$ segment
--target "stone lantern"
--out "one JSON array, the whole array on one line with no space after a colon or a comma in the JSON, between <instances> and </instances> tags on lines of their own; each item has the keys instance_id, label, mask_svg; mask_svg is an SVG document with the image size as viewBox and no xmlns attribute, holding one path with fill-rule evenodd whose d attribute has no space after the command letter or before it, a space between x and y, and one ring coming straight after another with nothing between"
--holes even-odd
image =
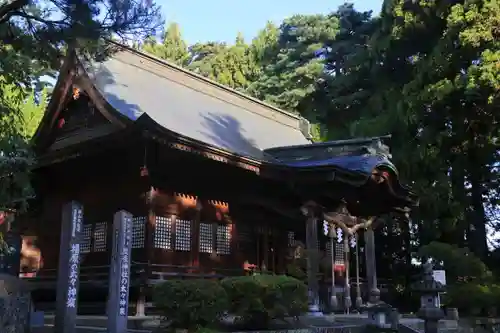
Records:
<instances>
[{"instance_id":1,"label":"stone lantern","mask_svg":"<svg viewBox=\"0 0 500 333\"><path fill-rule=\"evenodd\" d=\"M424 325L425 333L438 333L438 321L444 318L444 313L439 304L439 293L444 292L445 288L441 283L436 281L433 277L432 265L429 262L424 265L424 275L422 280L413 285L413 290L420 294L421 306L417 314L417 317L424 320Z\"/></svg>"}]
</instances>

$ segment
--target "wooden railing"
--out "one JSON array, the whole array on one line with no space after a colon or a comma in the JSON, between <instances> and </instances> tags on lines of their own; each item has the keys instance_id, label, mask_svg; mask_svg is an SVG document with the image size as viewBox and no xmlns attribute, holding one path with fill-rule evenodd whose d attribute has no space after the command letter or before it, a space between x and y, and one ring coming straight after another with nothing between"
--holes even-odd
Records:
<instances>
[{"instance_id":1,"label":"wooden railing","mask_svg":"<svg viewBox=\"0 0 500 333\"><path fill-rule=\"evenodd\" d=\"M152 264L148 267L148 263L133 262L131 265L131 286L137 286L145 279L145 275L146 270L150 272L147 277L148 284L152 285L168 279L177 278L196 278L219 279L229 276L240 276L251 273L242 269L212 268L204 268L192 266L174 265ZM104 265L100 266L80 266L80 285L89 285L99 287L106 287L109 274L109 265ZM20 276L25 280L31 282L38 288L45 288L49 289L56 288L57 274L57 269L42 269L36 273L36 276ZM256 270L251 272L257 272Z\"/></svg>"},{"instance_id":2,"label":"wooden railing","mask_svg":"<svg viewBox=\"0 0 500 333\"><path fill-rule=\"evenodd\" d=\"M273 272L262 272L256 269L251 271L240 268L233 269L223 268L206 268L193 266L177 265L152 264L148 267L148 263L132 262L131 267L131 274L130 278L132 287L137 286L146 278L145 274L146 270L150 272L147 277L147 284L153 285L172 278L196 278L219 279L230 276L241 276L255 273L262 274L268 274ZM84 286L88 285L92 286L101 287L107 286L109 274L109 265L102 265L100 266L82 266L80 269L80 284ZM49 289L56 288L57 274L57 269L43 269L36 273L35 277L20 277L27 281L31 282L38 288L45 288ZM384 280L379 280L378 288L383 292L387 290L390 285L390 281ZM353 277L350 282L351 288L355 288L356 282ZM365 280L360 278L360 283L362 290L365 285ZM342 286L337 284L338 288Z\"/></svg>"}]
</instances>

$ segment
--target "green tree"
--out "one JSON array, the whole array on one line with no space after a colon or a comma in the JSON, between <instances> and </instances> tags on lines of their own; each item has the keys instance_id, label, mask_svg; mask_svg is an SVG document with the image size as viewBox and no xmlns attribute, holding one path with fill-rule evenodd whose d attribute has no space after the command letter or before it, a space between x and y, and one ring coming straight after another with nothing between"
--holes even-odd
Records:
<instances>
[{"instance_id":1,"label":"green tree","mask_svg":"<svg viewBox=\"0 0 500 333\"><path fill-rule=\"evenodd\" d=\"M31 189L29 181L29 169L33 162L29 148L29 142L43 116L47 103L47 93L46 89L36 93L32 91L29 95L21 88L15 85L2 85L1 99L1 107L6 108L8 113L12 116L1 117L0 126L3 130L0 133L0 169L3 173L0 177L0 198L2 199L0 209L7 207L11 207L17 204L21 204L21 208L25 203L25 199L31 195Z\"/></svg>"},{"instance_id":2,"label":"green tree","mask_svg":"<svg viewBox=\"0 0 500 333\"><path fill-rule=\"evenodd\" d=\"M245 41L242 35L238 34L233 45L227 45L223 43L212 42L194 45L190 48L192 60L188 68L200 74L231 88L244 91L259 73L259 67L252 54L249 45Z\"/></svg>"},{"instance_id":3,"label":"green tree","mask_svg":"<svg viewBox=\"0 0 500 333\"><path fill-rule=\"evenodd\" d=\"M155 29L163 24L160 14L160 8L149 1L136 0L58 1L39 1L13 0L0 3L0 66L2 70L0 81L0 175L3 182L9 183L0 189L0 206L12 205L12 198L24 199L27 192L28 171L32 161L26 141L32 130L35 120L22 112L30 112L20 104L30 101L28 97L33 93L32 87L37 86L42 75L51 73L59 68L62 57L69 48L77 48L81 54L94 58L104 56L108 54L104 38L124 38L150 35L154 33Z\"/></svg>"},{"instance_id":4,"label":"green tree","mask_svg":"<svg viewBox=\"0 0 500 333\"><path fill-rule=\"evenodd\" d=\"M318 80L323 76L325 60L318 56L318 51L324 48L327 43L335 38L338 32L339 24L337 17L323 15L296 15L285 20L280 26L277 46L271 45L267 48L258 50L256 41L256 48L261 57L267 64L258 80L251 85L247 91L259 99L269 102L287 110L298 113L315 122L316 114L310 106L309 96L315 91ZM270 48L274 53L265 54ZM268 27L270 31L272 34L272 28Z\"/></svg>"},{"instance_id":5,"label":"green tree","mask_svg":"<svg viewBox=\"0 0 500 333\"><path fill-rule=\"evenodd\" d=\"M178 65L185 66L189 60L189 56L187 44L183 38L179 27L177 23L170 23L162 37L162 42L158 43L153 39L149 39L144 43L143 50L162 59L170 61Z\"/></svg>"}]
</instances>

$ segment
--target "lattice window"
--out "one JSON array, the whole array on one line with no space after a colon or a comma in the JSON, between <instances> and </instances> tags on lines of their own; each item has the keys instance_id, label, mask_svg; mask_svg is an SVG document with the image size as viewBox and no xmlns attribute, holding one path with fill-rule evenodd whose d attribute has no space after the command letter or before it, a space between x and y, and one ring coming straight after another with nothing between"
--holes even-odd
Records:
<instances>
[{"instance_id":1,"label":"lattice window","mask_svg":"<svg viewBox=\"0 0 500 333\"><path fill-rule=\"evenodd\" d=\"M343 243L334 243L335 251L335 264L340 265L344 264L344 247ZM329 259L331 256L331 244L329 240L326 245L326 253Z\"/></svg>"},{"instance_id":2,"label":"lattice window","mask_svg":"<svg viewBox=\"0 0 500 333\"><path fill-rule=\"evenodd\" d=\"M331 248L331 243L332 242L328 241L325 246L326 254L329 258L331 257L332 247Z\"/></svg>"},{"instance_id":3,"label":"lattice window","mask_svg":"<svg viewBox=\"0 0 500 333\"><path fill-rule=\"evenodd\" d=\"M344 246L343 242L337 242L335 246L335 264L344 264Z\"/></svg>"},{"instance_id":4,"label":"lattice window","mask_svg":"<svg viewBox=\"0 0 500 333\"><path fill-rule=\"evenodd\" d=\"M204 223L200 223L199 240L199 252L204 253L213 253L213 225L211 224Z\"/></svg>"},{"instance_id":5,"label":"lattice window","mask_svg":"<svg viewBox=\"0 0 500 333\"><path fill-rule=\"evenodd\" d=\"M161 249L171 249L172 227L172 218L168 217L156 216L156 226L154 232L154 247Z\"/></svg>"},{"instance_id":6,"label":"lattice window","mask_svg":"<svg viewBox=\"0 0 500 333\"><path fill-rule=\"evenodd\" d=\"M107 249L107 222L99 222L95 224L94 233L94 237L93 251L96 252L105 252Z\"/></svg>"},{"instance_id":7,"label":"lattice window","mask_svg":"<svg viewBox=\"0 0 500 333\"><path fill-rule=\"evenodd\" d=\"M296 244L295 236L295 232L291 231L289 231L288 234L288 247L294 247Z\"/></svg>"},{"instance_id":8,"label":"lattice window","mask_svg":"<svg viewBox=\"0 0 500 333\"><path fill-rule=\"evenodd\" d=\"M218 225L217 228L217 237L216 241L217 241L216 253L219 254L230 254L231 236L231 229L230 225Z\"/></svg>"},{"instance_id":9,"label":"lattice window","mask_svg":"<svg viewBox=\"0 0 500 333\"><path fill-rule=\"evenodd\" d=\"M146 217L142 216L137 216L139 217L134 217L132 221L132 248L142 248L144 247L145 237L145 229Z\"/></svg>"},{"instance_id":10,"label":"lattice window","mask_svg":"<svg viewBox=\"0 0 500 333\"><path fill-rule=\"evenodd\" d=\"M177 219L175 225L175 249L181 251L191 251L191 221L187 220L183 220Z\"/></svg>"},{"instance_id":11,"label":"lattice window","mask_svg":"<svg viewBox=\"0 0 500 333\"><path fill-rule=\"evenodd\" d=\"M85 224L84 226L83 224L82 235L82 241L80 247L80 253L87 253L91 252L92 246L91 248L92 234L92 225L90 224Z\"/></svg>"}]
</instances>

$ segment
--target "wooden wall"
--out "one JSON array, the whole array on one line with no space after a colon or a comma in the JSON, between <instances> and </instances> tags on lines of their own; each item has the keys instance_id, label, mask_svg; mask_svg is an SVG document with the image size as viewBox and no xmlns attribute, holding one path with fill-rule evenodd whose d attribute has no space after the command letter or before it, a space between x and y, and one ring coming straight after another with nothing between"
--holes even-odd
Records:
<instances>
[{"instance_id":1,"label":"wooden wall","mask_svg":"<svg viewBox=\"0 0 500 333\"><path fill-rule=\"evenodd\" d=\"M82 249L86 252L82 259L82 266L108 265L111 240L111 225L114 213L122 208L134 214L132 261L156 265L151 271L179 271L196 273L241 274L246 264L263 265L269 270L284 271L290 231L297 229L300 236L301 226L271 210L258 206L245 205L244 198L258 196L275 200L281 198L274 193L275 187L266 187L264 182L256 175L238 168L202 158L193 158L190 154L163 150L168 157L166 161L160 152L153 150L149 151L148 175L140 174L144 161L144 143L139 140L112 149L100 154L85 156L39 169L35 174L38 199L32 208L31 214L21 219L22 233L34 237L43 257L43 269L53 269L57 267L62 205L71 200L77 200L84 205L84 233L86 237ZM163 178L157 170L167 170ZM176 269L166 266L184 266Z\"/></svg>"}]
</instances>

